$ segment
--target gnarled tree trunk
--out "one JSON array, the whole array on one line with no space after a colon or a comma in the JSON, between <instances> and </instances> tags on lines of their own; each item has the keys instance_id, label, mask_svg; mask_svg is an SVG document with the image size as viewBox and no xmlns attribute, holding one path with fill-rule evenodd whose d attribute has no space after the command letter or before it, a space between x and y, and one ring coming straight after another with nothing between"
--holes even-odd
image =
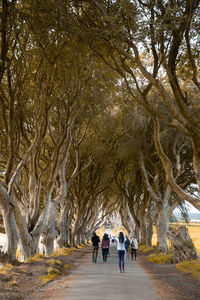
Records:
<instances>
[{"instance_id":1,"label":"gnarled tree trunk","mask_svg":"<svg viewBox=\"0 0 200 300\"><path fill-rule=\"evenodd\" d=\"M14 212L14 207L10 201L6 188L0 183L0 207L2 215L5 230L6 236L6 242L3 248L3 252L5 253L8 258L9 261L12 261L16 259L16 252L19 238L19 234L17 229L15 217Z\"/></svg>"},{"instance_id":2,"label":"gnarled tree trunk","mask_svg":"<svg viewBox=\"0 0 200 300\"><path fill-rule=\"evenodd\" d=\"M174 254L178 261L189 260L199 259L199 255L195 247L187 229L186 226L180 226L175 228L170 228L170 229L167 233L167 235L171 243L174 253Z\"/></svg>"},{"instance_id":3,"label":"gnarled tree trunk","mask_svg":"<svg viewBox=\"0 0 200 300\"><path fill-rule=\"evenodd\" d=\"M153 229L153 219L150 212L148 213L147 214L146 219L147 223L146 234L146 242L147 246L152 247L152 243Z\"/></svg>"},{"instance_id":4,"label":"gnarled tree trunk","mask_svg":"<svg viewBox=\"0 0 200 300\"><path fill-rule=\"evenodd\" d=\"M69 247L69 243L70 225L69 209L68 204L67 206L63 200L64 203L61 203L60 215L60 219L58 225L59 231L59 235L57 239L57 243L59 247L60 248L65 247Z\"/></svg>"}]
</instances>

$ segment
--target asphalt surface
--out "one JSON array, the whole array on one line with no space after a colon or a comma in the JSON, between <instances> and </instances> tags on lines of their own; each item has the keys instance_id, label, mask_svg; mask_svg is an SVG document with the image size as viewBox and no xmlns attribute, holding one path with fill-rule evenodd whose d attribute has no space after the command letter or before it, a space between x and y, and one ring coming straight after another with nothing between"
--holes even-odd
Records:
<instances>
[{"instance_id":1,"label":"asphalt surface","mask_svg":"<svg viewBox=\"0 0 200 300\"><path fill-rule=\"evenodd\" d=\"M118 269L118 260L116 246L112 244L110 254L106 263L102 262L101 251L99 251L97 262L96 264L91 261L91 255L88 255L82 265L74 270L70 276L70 285L67 293L63 300L131 300L161 300L152 285L152 281L148 277L141 267L134 261L128 260L126 257L125 264L125 273L120 273Z\"/></svg>"}]
</instances>

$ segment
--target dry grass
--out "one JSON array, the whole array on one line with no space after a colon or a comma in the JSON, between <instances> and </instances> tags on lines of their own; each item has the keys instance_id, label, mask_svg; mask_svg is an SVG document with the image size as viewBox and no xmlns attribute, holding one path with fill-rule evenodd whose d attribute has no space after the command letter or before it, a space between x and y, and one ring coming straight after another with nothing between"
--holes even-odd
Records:
<instances>
[{"instance_id":1,"label":"dry grass","mask_svg":"<svg viewBox=\"0 0 200 300\"><path fill-rule=\"evenodd\" d=\"M70 268L70 264L65 264L64 267L65 271L66 270Z\"/></svg>"},{"instance_id":2,"label":"dry grass","mask_svg":"<svg viewBox=\"0 0 200 300\"><path fill-rule=\"evenodd\" d=\"M13 266L10 264L5 264L7 265L3 265L5 266L0 269L0 273L4 274L8 273L6 272L9 271Z\"/></svg>"},{"instance_id":3,"label":"dry grass","mask_svg":"<svg viewBox=\"0 0 200 300\"><path fill-rule=\"evenodd\" d=\"M45 259L45 256L39 253L37 254L33 257L31 257L24 261L24 263L30 263L34 261L39 261L43 259L44 257Z\"/></svg>"},{"instance_id":4,"label":"dry grass","mask_svg":"<svg viewBox=\"0 0 200 300\"><path fill-rule=\"evenodd\" d=\"M187 227L187 228L194 244L199 254L200 254L200 224L198 223L188 223L190 224L184 223L173 223L169 225L171 226L184 225ZM154 227L154 232L152 240L152 245L154 246L158 245L157 244L156 227ZM170 247L171 249L171 243L168 241L167 241L169 249Z\"/></svg>"},{"instance_id":5,"label":"dry grass","mask_svg":"<svg viewBox=\"0 0 200 300\"><path fill-rule=\"evenodd\" d=\"M46 263L50 265L51 267L60 266L62 265L62 262L60 260L50 259L51 260L47 260Z\"/></svg>"},{"instance_id":6,"label":"dry grass","mask_svg":"<svg viewBox=\"0 0 200 300\"><path fill-rule=\"evenodd\" d=\"M174 263L174 261L173 254L157 253L153 253L155 254L150 254L147 259L148 259L149 262L160 264L170 263Z\"/></svg>"},{"instance_id":7,"label":"dry grass","mask_svg":"<svg viewBox=\"0 0 200 300\"><path fill-rule=\"evenodd\" d=\"M154 253L155 249L146 245L139 245L139 251L143 252L141 253L145 253L152 252L153 251Z\"/></svg>"},{"instance_id":8,"label":"dry grass","mask_svg":"<svg viewBox=\"0 0 200 300\"><path fill-rule=\"evenodd\" d=\"M196 260L188 261L184 261L180 263L176 264L176 268L180 271L186 273L190 273L196 280L200 281L200 259Z\"/></svg>"},{"instance_id":9,"label":"dry grass","mask_svg":"<svg viewBox=\"0 0 200 300\"><path fill-rule=\"evenodd\" d=\"M54 252L49 256L51 257L55 257L62 256L62 255L66 256L70 255L71 252L77 250L77 248L66 248L64 247L62 248L58 251Z\"/></svg>"},{"instance_id":10,"label":"dry grass","mask_svg":"<svg viewBox=\"0 0 200 300\"><path fill-rule=\"evenodd\" d=\"M53 270L52 268L49 273L46 275L38 277L41 279L43 285L47 283L56 279L60 274L61 273L57 272L57 269Z\"/></svg>"},{"instance_id":11,"label":"dry grass","mask_svg":"<svg viewBox=\"0 0 200 300\"><path fill-rule=\"evenodd\" d=\"M196 280L200 281L200 259L198 260L188 261L184 261L180 263L176 264L176 268L180 271L186 273L190 273ZM184 223L173 223L169 225L172 227L179 225L184 225L186 226L188 230L192 240L199 254L200 254L200 224L198 223L188 223L190 224ZM152 254L152 257L148 256L148 260L152 262L161 263L159 262L168 258L166 257L162 257L162 255L158 255L154 256ZM156 229L154 226L154 232L152 242L152 243L155 247L157 243L156 231ZM171 244L168 240L168 247L171 248ZM170 257L169 255L169 259L170 261Z\"/></svg>"}]
</instances>

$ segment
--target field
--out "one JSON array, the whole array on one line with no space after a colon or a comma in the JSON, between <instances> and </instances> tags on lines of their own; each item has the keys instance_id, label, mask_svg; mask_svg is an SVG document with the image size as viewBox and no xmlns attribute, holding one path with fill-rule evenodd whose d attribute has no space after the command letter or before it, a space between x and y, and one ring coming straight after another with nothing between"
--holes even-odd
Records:
<instances>
[{"instance_id":1,"label":"field","mask_svg":"<svg viewBox=\"0 0 200 300\"><path fill-rule=\"evenodd\" d=\"M200 223L173 223L169 225L172 226L176 226L185 225L187 228L195 246L199 254L200 254ZM154 232L152 242L153 246L156 246L157 242L156 232L156 228L154 228ZM170 247L170 242L169 245Z\"/></svg>"}]
</instances>

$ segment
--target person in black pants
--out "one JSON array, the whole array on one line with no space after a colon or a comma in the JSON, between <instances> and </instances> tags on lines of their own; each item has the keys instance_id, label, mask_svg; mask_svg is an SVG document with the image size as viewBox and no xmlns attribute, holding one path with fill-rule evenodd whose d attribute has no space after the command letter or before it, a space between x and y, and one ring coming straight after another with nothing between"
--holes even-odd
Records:
<instances>
[{"instance_id":1,"label":"person in black pants","mask_svg":"<svg viewBox=\"0 0 200 300\"><path fill-rule=\"evenodd\" d=\"M109 251L110 240L107 233L105 233L103 237L101 246L102 250L103 260L105 263L107 260L108 251Z\"/></svg>"},{"instance_id":2,"label":"person in black pants","mask_svg":"<svg viewBox=\"0 0 200 300\"><path fill-rule=\"evenodd\" d=\"M137 255L138 243L135 235L133 235L130 241L131 245L131 258L133 261L133 253L135 257L135 262L136 260Z\"/></svg>"},{"instance_id":3,"label":"person in black pants","mask_svg":"<svg viewBox=\"0 0 200 300\"><path fill-rule=\"evenodd\" d=\"M100 239L98 235L96 235L96 232L93 232L93 235L91 239L93 247L93 253L92 260L95 264L96 263L98 254L98 251Z\"/></svg>"}]
</instances>

